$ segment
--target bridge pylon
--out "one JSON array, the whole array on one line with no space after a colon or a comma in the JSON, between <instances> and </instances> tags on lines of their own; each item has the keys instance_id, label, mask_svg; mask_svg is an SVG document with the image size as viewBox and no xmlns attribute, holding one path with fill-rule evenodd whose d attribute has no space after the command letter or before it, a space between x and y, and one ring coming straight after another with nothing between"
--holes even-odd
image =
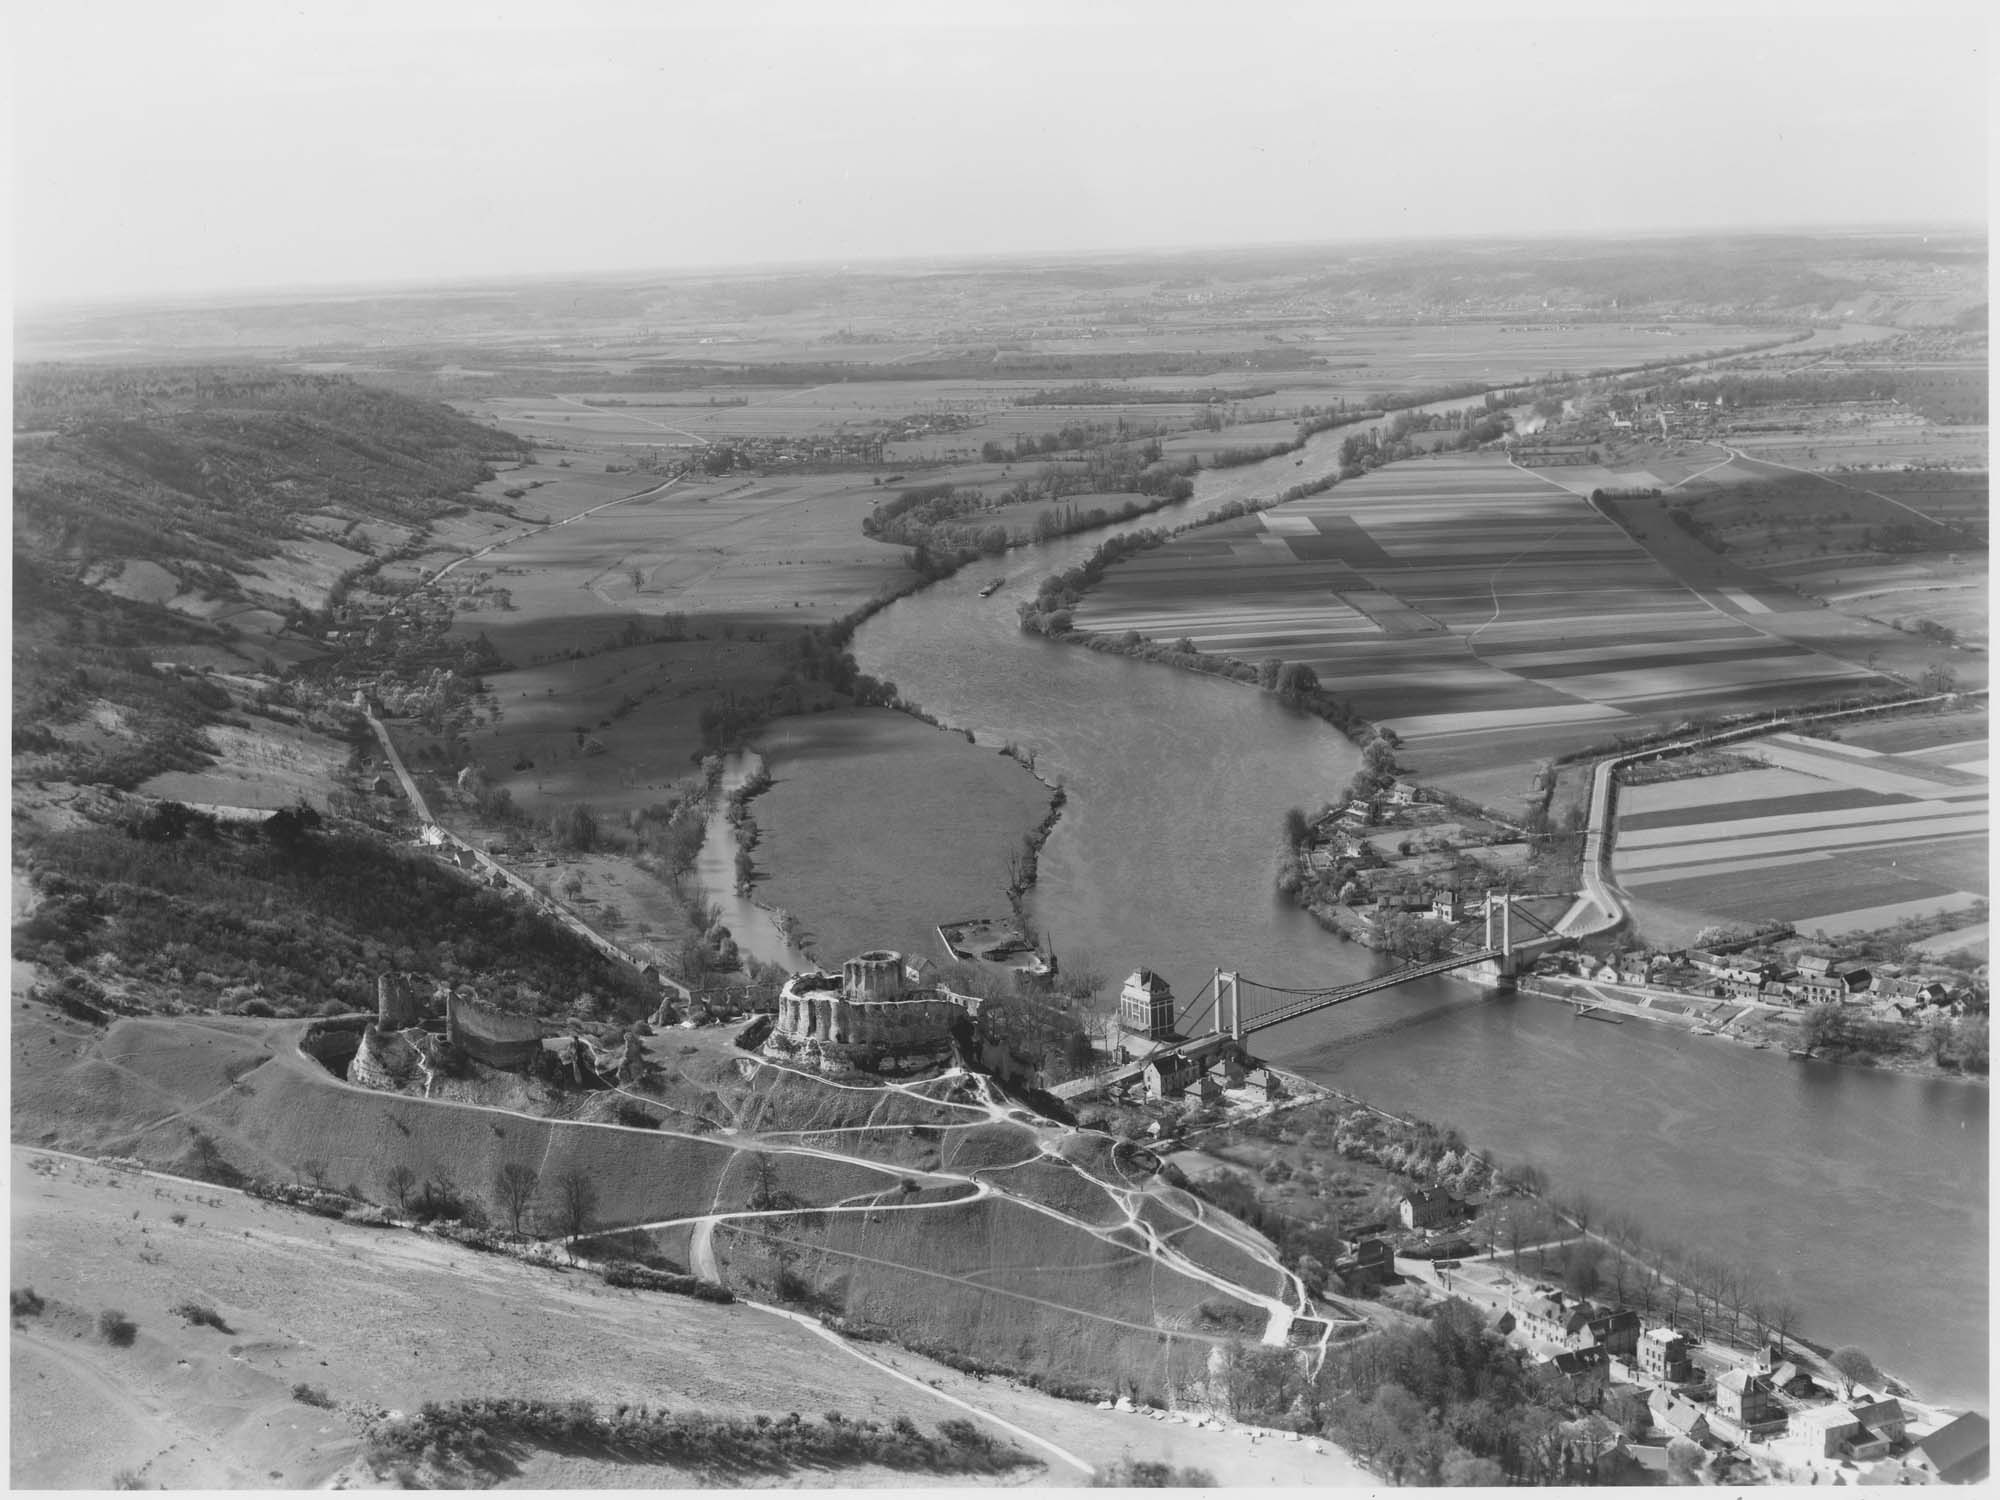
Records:
<instances>
[{"instance_id":1,"label":"bridge pylon","mask_svg":"<svg viewBox=\"0 0 2000 1500\"><path fill-rule=\"evenodd\" d=\"M1484 915L1485 920L1484 945L1488 949L1497 947L1502 950L1502 965L1511 964L1514 949L1511 921L1513 897L1511 891L1499 893L1500 913L1501 917L1499 938L1496 942L1494 918L1495 893L1489 889L1486 895Z\"/></svg>"},{"instance_id":2,"label":"bridge pylon","mask_svg":"<svg viewBox=\"0 0 2000 1500\"><path fill-rule=\"evenodd\" d=\"M1214 977L1214 1034L1219 1035L1226 1033L1240 1042L1243 1036L1238 973L1217 968ZM1227 1021L1225 1021L1225 993L1227 997Z\"/></svg>"}]
</instances>

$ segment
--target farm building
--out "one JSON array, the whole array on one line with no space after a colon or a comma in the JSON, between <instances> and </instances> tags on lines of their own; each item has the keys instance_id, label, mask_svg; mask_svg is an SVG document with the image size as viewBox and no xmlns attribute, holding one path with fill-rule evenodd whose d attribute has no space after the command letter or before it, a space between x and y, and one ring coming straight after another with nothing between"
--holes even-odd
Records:
<instances>
[{"instance_id":1,"label":"farm building","mask_svg":"<svg viewBox=\"0 0 2000 1500\"><path fill-rule=\"evenodd\" d=\"M1908 1466L1939 1482L1960 1484L1973 1483L1986 1478L1989 1470L1990 1432L1987 1418L1977 1413L1967 1413L1918 1440L1906 1461Z\"/></svg>"}]
</instances>

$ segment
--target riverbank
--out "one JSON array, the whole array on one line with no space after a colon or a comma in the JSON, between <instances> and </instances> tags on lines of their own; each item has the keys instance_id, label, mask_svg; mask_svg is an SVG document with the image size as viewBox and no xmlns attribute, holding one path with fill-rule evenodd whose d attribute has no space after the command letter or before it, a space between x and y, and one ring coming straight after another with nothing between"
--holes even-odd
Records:
<instances>
[{"instance_id":1,"label":"riverbank","mask_svg":"<svg viewBox=\"0 0 2000 1500\"><path fill-rule=\"evenodd\" d=\"M1647 1320L1680 1324L1698 1342L1705 1367L1749 1366L1773 1334L1792 1347L1800 1364L1829 1390L1839 1389L1835 1344L1799 1331L1795 1311L1772 1301L1756 1267L1743 1267L1730 1279L1704 1247L1649 1242L1628 1222L1607 1218L1594 1204L1527 1164L1507 1165L1466 1142L1453 1127L1395 1113L1356 1095L1285 1074L1286 1082L1302 1084L1299 1095L1260 1112L1158 1144L1157 1150L1186 1175L1228 1171L1239 1188L1215 1194L1241 1215L1236 1199L1247 1191L1258 1223L1270 1214L1298 1254L1316 1231L1349 1233L1350 1226L1372 1216L1386 1221L1360 1234L1378 1233L1395 1247L1395 1268L1419 1304L1463 1295L1491 1311L1494 1299L1476 1294L1483 1268L1511 1265L1527 1281L1526 1253L1537 1255L1533 1277L1611 1307L1642 1308ZM1471 1217L1430 1234L1394 1227L1395 1206L1410 1190L1436 1185L1467 1201ZM1905 1402L1916 1427L1934 1428L1964 1406L1925 1399L1893 1372L1882 1371L1871 1387ZM1466 1242L1441 1277L1434 1268L1435 1237ZM1538 1347L1524 1335L1518 1340L1535 1357Z\"/></svg>"}]
</instances>

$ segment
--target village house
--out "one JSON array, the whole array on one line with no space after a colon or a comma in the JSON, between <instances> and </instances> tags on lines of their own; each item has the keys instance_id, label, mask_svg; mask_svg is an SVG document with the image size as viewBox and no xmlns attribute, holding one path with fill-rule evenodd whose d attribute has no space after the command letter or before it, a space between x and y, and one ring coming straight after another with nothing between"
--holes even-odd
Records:
<instances>
[{"instance_id":1,"label":"village house","mask_svg":"<svg viewBox=\"0 0 2000 1500\"><path fill-rule=\"evenodd\" d=\"M1446 889L1433 894L1427 915L1429 919L1451 923L1461 920L1462 915L1459 897L1455 890Z\"/></svg>"},{"instance_id":2,"label":"village house","mask_svg":"<svg viewBox=\"0 0 2000 1500\"><path fill-rule=\"evenodd\" d=\"M1602 1349L1610 1355L1622 1358L1630 1357L1636 1352L1640 1331L1640 1322L1638 1313L1625 1309L1618 1309L1590 1319L1581 1333L1589 1340L1585 1347Z\"/></svg>"},{"instance_id":3,"label":"village house","mask_svg":"<svg viewBox=\"0 0 2000 1500\"><path fill-rule=\"evenodd\" d=\"M1444 1190L1419 1188L1405 1195L1398 1203L1398 1215L1404 1227L1414 1229L1431 1229L1456 1223L1462 1215L1464 1204Z\"/></svg>"},{"instance_id":4,"label":"village house","mask_svg":"<svg viewBox=\"0 0 2000 1500\"><path fill-rule=\"evenodd\" d=\"M1810 1004L1845 998L1848 994L1867 989L1870 977L1868 970L1861 964L1821 955L1804 955L1797 962L1797 978L1792 982L1799 996Z\"/></svg>"},{"instance_id":5,"label":"village house","mask_svg":"<svg viewBox=\"0 0 2000 1500\"><path fill-rule=\"evenodd\" d=\"M1732 998L1745 999L1758 999L1769 981L1776 977L1772 965L1755 962L1746 962L1732 965L1722 970L1716 977L1716 984L1720 992Z\"/></svg>"},{"instance_id":6,"label":"village house","mask_svg":"<svg viewBox=\"0 0 2000 1500\"><path fill-rule=\"evenodd\" d=\"M1628 1310L1609 1310L1582 1299L1574 1299L1541 1285L1527 1292L1516 1292L1509 1300L1516 1325L1525 1337L1556 1346L1563 1351L1591 1351L1601 1358L1630 1356L1639 1345L1639 1315Z\"/></svg>"},{"instance_id":7,"label":"village house","mask_svg":"<svg viewBox=\"0 0 2000 1500\"><path fill-rule=\"evenodd\" d=\"M1572 1390L1576 1389L1575 1383L1601 1372L1608 1374L1610 1358L1605 1350L1594 1348L1562 1350L1546 1361L1546 1368L1572 1382Z\"/></svg>"},{"instance_id":8,"label":"village house","mask_svg":"<svg viewBox=\"0 0 2000 1500\"><path fill-rule=\"evenodd\" d=\"M1753 1370L1734 1369L1719 1377L1715 1384L1715 1404L1719 1414L1745 1428L1754 1427L1782 1416L1782 1409L1773 1392L1769 1379Z\"/></svg>"},{"instance_id":9,"label":"village house","mask_svg":"<svg viewBox=\"0 0 2000 1500\"><path fill-rule=\"evenodd\" d=\"M1636 1350L1641 1374L1652 1380L1676 1384L1690 1380L1693 1374L1688 1341L1672 1328L1646 1329L1638 1338Z\"/></svg>"},{"instance_id":10,"label":"village house","mask_svg":"<svg viewBox=\"0 0 2000 1500\"><path fill-rule=\"evenodd\" d=\"M1767 1377L1769 1384L1775 1391L1796 1399L1813 1399L1823 1395L1822 1388L1777 1346L1767 1344L1758 1351L1756 1367L1758 1372Z\"/></svg>"},{"instance_id":11,"label":"village house","mask_svg":"<svg viewBox=\"0 0 2000 1500\"><path fill-rule=\"evenodd\" d=\"M1838 1403L1801 1409L1791 1414L1787 1435L1800 1443L1808 1455L1819 1458L1848 1458L1863 1462L1879 1458L1888 1452L1890 1438L1865 1425L1853 1407Z\"/></svg>"},{"instance_id":12,"label":"village house","mask_svg":"<svg viewBox=\"0 0 2000 1500\"><path fill-rule=\"evenodd\" d=\"M1418 800L1418 790L1413 784L1399 780L1392 783L1386 794L1386 800L1393 806L1410 806Z\"/></svg>"},{"instance_id":13,"label":"village house","mask_svg":"<svg viewBox=\"0 0 2000 1500\"><path fill-rule=\"evenodd\" d=\"M1336 1259L1334 1270L1348 1288L1353 1289L1384 1283L1394 1278L1393 1250L1386 1241L1376 1238L1357 1240L1349 1254Z\"/></svg>"},{"instance_id":14,"label":"village house","mask_svg":"<svg viewBox=\"0 0 2000 1500\"><path fill-rule=\"evenodd\" d=\"M1939 1483L1968 1484L1984 1480L1988 1476L1990 1439L1988 1418L1976 1413L1966 1413L1918 1440L1905 1462L1906 1466Z\"/></svg>"},{"instance_id":15,"label":"village house","mask_svg":"<svg viewBox=\"0 0 2000 1500\"><path fill-rule=\"evenodd\" d=\"M1877 972L1872 979L1870 990L1873 995L1890 1000L1909 1001L1918 999L1926 982L1919 977L1905 975L1897 971L1891 970L1884 972Z\"/></svg>"},{"instance_id":16,"label":"village house","mask_svg":"<svg viewBox=\"0 0 2000 1500\"><path fill-rule=\"evenodd\" d=\"M1655 1427L1672 1436L1684 1437L1704 1445L1712 1436L1706 1416L1695 1403L1664 1389L1655 1389L1649 1401Z\"/></svg>"},{"instance_id":17,"label":"village house","mask_svg":"<svg viewBox=\"0 0 2000 1500\"><path fill-rule=\"evenodd\" d=\"M1875 1400L1851 1403L1850 1407L1859 1423L1869 1430L1894 1442L1903 1439L1907 1426L1907 1415L1899 1402L1893 1398L1884 1397Z\"/></svg>"},{"instance_id":18,"label":"village house","mask_svg":"<svg viewBox=\"0 0 2000 1500\"><path fill-rule=\"evenodd\" d=\"M1221 1085L1209 1075L1240 1052L1240 1044L1226 1034L1208 1036L1146 1062L1143 1074L1148 1096L1154 1100L1178 1098L1192 1089L1206 1101L1219 1096Z\"/></svg>"}]
</instances>

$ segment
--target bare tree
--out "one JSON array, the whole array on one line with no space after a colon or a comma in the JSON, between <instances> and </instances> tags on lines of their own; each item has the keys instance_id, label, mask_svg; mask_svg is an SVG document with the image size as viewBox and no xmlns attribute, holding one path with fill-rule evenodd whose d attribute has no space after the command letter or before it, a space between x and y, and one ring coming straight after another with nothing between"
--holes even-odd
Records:
<instances>
[{"instance_id":1,"label":"bare tree","mask_svg":"<svg viewBox=\"0 0 2000 1500\"><path fill-rule=\"evenodd\" d=\"M324 1190L327 1184L329 1169L325 1160L320 1158L305 1158L300 1165L300 1169L306 1181L310 1182L316 1189Z\"/></svg>"},{"instance_id":2,"label":"bare tree","mask_svg":"<svg viewBox=\"0 0 2000 1500\"><path fill-rule=\"evenodd\" d=\"M408 1165L400 1163L390 1169L386 1176L387 1186L397 1199L399 1208L407 1210L410 1194L417 1182L416 1174Z\"/></svg>"},{"instance_id":3,"label":"bare tree","mask_svg":"<svg viewBox=\"0 0 2000 1500\"><path fill-rule=\"evenodd\" d=\"M1745 1310L1756 1333L1760 1347L1769 1342L1773 1325L1766 1290L1759 1287L1746 1302Z\"/></svg>"},{"instance_id":4,"label":"bare tree","mask_svg":"<svg viewBox=\"0 0 2000 1500\"><path fill-rule=\"evenodd\" d=\"M1680 1318L1681 1309L1687 1299L1687 1290L1683 1282L1675 1274L1662 1277L1661 1288L1661 1301L1667 1312L1669 1326L1677 1324Z\"/></svg>"},{"instance_id":5,"label":"bare tree","mask_svg":"<svg viewBox=\"0 0 2000 1500\"><path fill-rule=\"evenodd\" d=\"M1884 1383L1884 1378L1870 1356L1857 1346L1845 1346L1834 1351L1829 1362L1844 1380L1843 1400L1850 1398L1856 1385L1863 1385L1879 1389Z\"/></svg>"},{"instance_id":6,"label":"bare tree","mask_svg":"<svg viewBox=\"0 0 2000 1500\"><path fill-rule=\"evenodd\" d=\"M1798 1315L1796 1305L1780 1296L1767 1305L1767 1314L1770 1327L1780 1349L1784 1348L1788 1337L1796 1327Z\"/></svg>"},{"instance_id":7,"label":"bare tree","mask_svg":"<svg viewBox=\"0 0 2000 1500\"><path fill-rule=\"evenodd\" d=\"M1514 1261L1518 1263L1522 1248L1527 1238L1524 1217L1519 1204L1510 1206L1505 1223L1505 1234Z\"/></svg>"},{"instance_id":8,"label":"bare tree","mask_svg":"<svg viewBox=\"0 0 2000 1500\"><path fill-rule=\"evenodd\" d=\"M1706 1294L1710 1275L1710 1263L1706 1253L1697 1250L1686 1253L1675 1273L1686 1285L1698 1337L1706 1337L1708 1330L1708 1299Z\"/></svg>"},{"instance_id":9,"label":"bare tree","mask_svg":"<svg viewBox=\"0 0 2000 1500\"><path fill-rule=\"evenodd\" d=\"M1566 1202L1563 1206L1565 1212L1573 1223L1578 1234L1587 1236L1596 1213L1596 1206L1592 1200L1582 1195L1577 1195Z\"/></svg>"},{"instance_id":10,"label":"bare tree","mask_svg":"<svg viewBox=\"0 0 2000 1500\"><path fill-rule=\"evenodd\" d=\"M557 1222L570 1244L573 1259L575 1241L588 1229L596 1211L597 1194L593 1180L581 1167L571 1166L558 1175L554 1183L557 1208Z\"/></svg>"},{"instance_id":11,"label":"bare tree","mask_svg":"<svg viewBox=\"0 0 2000 1500\"><path fill-rule=\"evenodd\" d=\"M1733 1340L1740 1340L1740 1332L1745 1312L1753 1299L1754 1291L1751 1281L1747 1276L1725 1266L1721 1272L1719 1290L1722 1299L1730 1314L1730 1335Z\"/></svg>"},{"instance_id":12,"label":"bare tree","mask_svg":"<svg viewBox=\"0 0 2000 1500\"><path fill-rule=\"evenodd\" d=\"M496 1171L493 1189L503 1208L508 1213L513 1233L520 1234L522 1216L536 1195L539 1183L539 1176L535 1169L523 1163L511 1162L503 1165Z\"/></svg>"},{"instance_id":13,"label":"bare tree","mask_svg":"<svg viewBox=\"0 0 2000 1500\"><path fill-rule=\"evenodd\" d=\"M192 1135L192 1143L201 1175L206 1179L214 1180L223 1164L222 1154L213 1136L203 1130L195 1130Z\"/></svg>"}]
</instances>

